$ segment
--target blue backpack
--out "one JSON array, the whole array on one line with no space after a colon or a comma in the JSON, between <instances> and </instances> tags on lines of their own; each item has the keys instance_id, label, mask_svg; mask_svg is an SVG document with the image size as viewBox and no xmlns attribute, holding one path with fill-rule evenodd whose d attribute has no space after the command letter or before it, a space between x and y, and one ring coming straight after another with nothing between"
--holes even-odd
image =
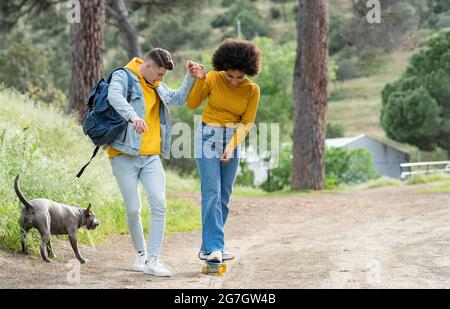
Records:
<instances>
[{"instance_id":1,"label":"blue backpack","mask_svg":"<svg viewBox=\"0 0 450 309\"><path fill-rule=\"evenodd\" d=\"M96 146L96 147L88 163L83 166L76 177L79 178L95 156L102 145L108 145L124 130L126 130L128 123L124 118L120 116L108 102L108 92L113 73L119 70L124 70L127 74L128 78L127 99L128 103L130 103L131 97L131 92L133 79L131 77L127 69L123 68L117 68L110 74L106 80L102 79L91 89L88 100L86 113L82 125L84 134L88 136Z\"/></svg>"}]
</instances>

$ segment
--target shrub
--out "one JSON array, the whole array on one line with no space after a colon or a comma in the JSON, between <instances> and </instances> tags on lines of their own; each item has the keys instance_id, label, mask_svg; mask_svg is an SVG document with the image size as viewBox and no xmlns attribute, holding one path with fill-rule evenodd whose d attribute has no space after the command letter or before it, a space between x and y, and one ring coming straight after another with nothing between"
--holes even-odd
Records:
<instances>
[{"instance_id":1,"label":"shrub","mask_svg":"<svg viewBox=\"0 0 450 309\"><path fill-rule=\"evenodd\" d=\"M404 142L418 147L422 150L432 151L439 147L450 152L450 111L449 107L450 91L450 29L446 29L433 36L427 41L426 46L420 49L412 56L406 72L397 80L392 83L386 85L382 92L382 108L380 118L382 126L388 137L400 142Z\"/></svg>"},{"instance_id":2,"label":"shrub","mask_svg":"<svg viewBox=\"0 0 450 309\"><path fill-rule=\"evenodd\" d=\"M65 107L66 102L66 97L63 92L55 87L53 82L53 78L49 71L50 65L47 59L38 49L34 48L31 41L23 40L12 44L2 51L0 51L0 83L4 83L6 87L13 87L22 93L28 94L32 99L50 104L59 108Z\"/></svg>"},{"instance_id":3,"label":"shrub","mask_svg":"<svg viewBox=\"0 0 450 309\"><path fill-rule=\"evenodd\" d=\"M234 26L238 20L241 22L241 31L243 35L246 39L252 39L257 36L265 36L270 33L269 28L264 22L262 17L257 7L253 2L245 0L240 0L232 2L234 3L228 8L230 9L225 13L217 16L212 20L211 26L216 28L230 26Z\"/></svg>"},{"instance_id":4,"label":"shrub","mask_svg":"<svg viewBox=\"0 0 450 309\"><path fill-rule=\"evenodd\" d=\"M244 186L248 186L252 188L254 180L254 176L253 172L249 169L248 164L248 163L242 160L240 162L240 168L238 174L236 178L236 184Z\"/></svg>"},{"instance_id":5,"label":"shrub","mask_svg":"<svg viewBox=\"0 0 450 309\"><path fill-rule=\"evenodd\" d=\"M280 18L281 14L281 13L279 9L275 7L271 7L270 10L270 15L273 20L276 20Z\"/></svg>"},{"instance_id":6,"label":"shrub","mask_svg":"<svg viewBox=\"0 0 450 309\"><path fill-rule=\"evenodd\" d=\"M348 150L344 148L327 148L325 154L326 178L332 180L333 184L345 185L352 185L366 182L377 177L377 175L373 165L372 154L366 150L360 149Z\"/></svg>"},{"instance_id":7,"label":"shrub","mask_svg":"<svg viewBox=\"0 0 450 309\"><path fill-rule=\"evenodd\" d=\"M268 177L267 181L263 183L260 187L265 191L270 192L281 190L285 187L290 185L291 178L292 160L291 147L283 147L280 151L279 158L279 163L277 167L268 171Z\"/></svg>"},{"instance_id":8,"label":"shrub","mask_svg":"<svg viewBox=\"0 0 450 309\"><path fill-rule=\"evenodd\" d=\"M326 138L338 138L343 137L345 136L345 132L344 127L343 125L330 122L326 124Z\"/></svg>"}]
</instances>

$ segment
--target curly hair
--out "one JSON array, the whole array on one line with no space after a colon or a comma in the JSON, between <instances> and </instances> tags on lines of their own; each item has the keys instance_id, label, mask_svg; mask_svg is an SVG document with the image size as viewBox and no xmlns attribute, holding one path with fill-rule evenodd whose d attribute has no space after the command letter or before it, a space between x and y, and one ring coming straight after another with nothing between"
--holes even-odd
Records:
<instances>
[{"instance_id":1,"label":"curly hair","mask_svg":"<svg viewBox=\"0 0 450 309\"><path fill-rule=\"evenodd\" d=\"M249 41L231 39L227 39L221 43L215 51L212 57L212 65L216 71L238 70L250 76L256 76L260 71L261 55L255 44Z\"/></svg>"}]
</instances>

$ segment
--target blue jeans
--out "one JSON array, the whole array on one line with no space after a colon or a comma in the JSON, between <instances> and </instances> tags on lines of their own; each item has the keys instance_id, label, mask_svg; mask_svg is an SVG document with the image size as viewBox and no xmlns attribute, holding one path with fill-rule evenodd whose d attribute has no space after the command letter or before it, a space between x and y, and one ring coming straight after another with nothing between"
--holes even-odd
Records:
<instances>
[{"instance_id":1,"label":"blue jeans","mask_svg":"<svg viewBox=\"0 0 450 309\"><path fill-rule=\"evenodd\" d=\"M232 128L209 126L203 123L198 128L195 139L195 157L199 172L201 185L202 241L201 249L204 253L208 254L216 250L224 250L224 228L229 212L228 205L232 191L232 187L235 180L239 164L239 145L235 150L232 158L227 164L220 161L223 151L228 143L232 138L234 134L234 129Z\"/></svg>"},{"instance_id":2,"label":"blue jeans","mask_svg":"<svg viewBox=\"0 0 450 309\"><path fill-rule=\"evenodd\" d=\"M122 154L110 160L113 173L116 179L126 206L126 217L133 245L136 252L145 251L145 244L141 219L141 204L138 183L142 182L144 189L147 194L147 198L151 208L151 219L149 223L149 233L147 249L148 257L159 257L164 234L166 218L165 176L162 164L158 155L140 156L133 156Z\"/></svg>"}]
</instances>

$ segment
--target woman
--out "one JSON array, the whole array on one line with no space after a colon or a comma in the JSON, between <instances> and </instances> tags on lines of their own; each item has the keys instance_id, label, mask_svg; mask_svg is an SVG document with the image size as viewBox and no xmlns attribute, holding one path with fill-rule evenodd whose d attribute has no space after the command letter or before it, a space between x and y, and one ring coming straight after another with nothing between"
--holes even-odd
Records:
<instances>
[{"instance_id":1,"label":"woman","mask_svg":"<svg viewBox=\"0 0 450 309\"><path fill-rule=\"evenodd\" d=\"M202 243L199 255L200 259L204 259L221 262L228 259L233 259L234 255L226 251L224 245L224 227L229 212L228 205L239 164L240 143L244 140L254 122L259 102L260 94L259 86L245 76L254 76L259 73L261 56L253 42L229 39L220 44L214 53L212 59L214 70L205 75L203 66L196 67L196 71L200 70L203 74L197 79L188 97L187 106L192 109L198 108L204 99L209 98L202 114L202 122L197 131L195 139L195 156L200 175L202 202Z\"/></svg>"}]
</instances>

